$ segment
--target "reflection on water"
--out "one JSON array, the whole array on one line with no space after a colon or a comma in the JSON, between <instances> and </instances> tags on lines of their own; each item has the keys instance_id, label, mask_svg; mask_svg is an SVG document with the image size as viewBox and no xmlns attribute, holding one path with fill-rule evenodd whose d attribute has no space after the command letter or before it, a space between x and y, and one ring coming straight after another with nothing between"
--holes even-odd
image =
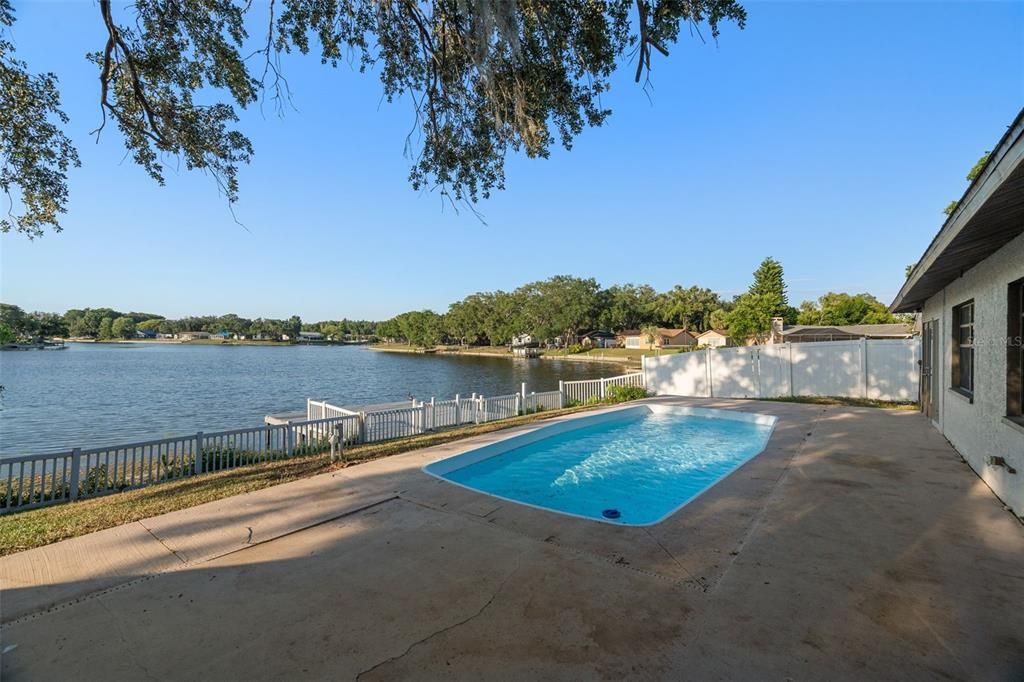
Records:
<instances>
[{"instance_id":1,"label":"reflection on water","mask_svg":"<svg viewBox=\"0 0 1024 682\"><path fill-rule=\"evenodd\" d=\"M11 455L118 443L205 431L216 431L261 424L265 414L304 409L306 398L327 399L339 405L402 400L411 396L425 400L475 392L490 396L516 392L524 380L533 391L557 389L558 381L611 376L622 372L619 366L594 363L476 357L431 356L377 352L361 347L323 346L231 346L160 344L72 344L64 351L0 352L0 382L4 387L0 412L0 453Z\"/></svg>"}]
</instances>

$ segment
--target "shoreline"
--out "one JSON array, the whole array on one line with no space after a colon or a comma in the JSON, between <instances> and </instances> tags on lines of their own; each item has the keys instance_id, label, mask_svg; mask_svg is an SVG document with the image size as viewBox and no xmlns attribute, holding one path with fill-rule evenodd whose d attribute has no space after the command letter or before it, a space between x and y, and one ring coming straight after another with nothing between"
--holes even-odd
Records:
<instances>
[{"instance_id":1,"label":"shoreline","mask_svg":"<svg viewBox=\"0 0 1024 682\"><path fill-rule=\"evenodd\" d=\"M278 346L282 347L297 346L368 346L368 342L344 342L328 341L302 342L262 340L242 340L196 339L192 340L170 339L106 339L102 340L84 339L65 339L65 343L121 345L126 344L183 345L210 345L259 346Z\"/></svg>"},{"instance_id":2,"label":"shoreline","mask_svg":"<svg viewBox=\"0 0 1024 682\"><path fill-rule=\"evenodd\" d=\"M507 352L503 353L482 351L472 351L448 350L439 348L429 349L421 349L406 347L389 347L375 344L367 346L370 350L384 352L429 355L485 357L512 360L521 359ZM542 354L530 359L536 359L552 361L559 360L574 362L609 364L617 365L630 369L637 369L641 368L641 363L630 358L601 356L573 355L550 355Z\"/></svg>"}]
</instances>

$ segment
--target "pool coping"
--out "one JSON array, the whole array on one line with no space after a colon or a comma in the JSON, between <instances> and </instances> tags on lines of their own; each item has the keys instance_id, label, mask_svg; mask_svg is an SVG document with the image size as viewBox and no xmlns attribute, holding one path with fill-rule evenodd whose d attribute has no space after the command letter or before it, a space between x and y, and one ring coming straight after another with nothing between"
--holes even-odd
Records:
<instances>
[{"instance_id":1,"label":"pool coping","mask_svg":"<svg viewBox=\"0 0 1024 682\"><path fill-rule=\"evenodd\" d=\"M640 401L598 412L575 415L550 423L542 424L528 431L513 433L497 441L477 445L461 451L447 454L422 465L419 470L433 478L477 494L545 512L601 523L619 528L647 528L664 523L684 508L729 478L738 470L754 460L768 449L779 421L778 416L763 413L646 401ZM692 416L769 425L769 431L759 450L738 462L723 474L654 521L642 523L630 523L584 515L535 504L493 493L451 480L444 475L552 436L610 421L624 414L642 411L653 413L670 413L682 416ZM460 465L447 468L443 473L436 473L428 468L444 462L453 462L460 460Z\"/></svg>"}]
</instances>

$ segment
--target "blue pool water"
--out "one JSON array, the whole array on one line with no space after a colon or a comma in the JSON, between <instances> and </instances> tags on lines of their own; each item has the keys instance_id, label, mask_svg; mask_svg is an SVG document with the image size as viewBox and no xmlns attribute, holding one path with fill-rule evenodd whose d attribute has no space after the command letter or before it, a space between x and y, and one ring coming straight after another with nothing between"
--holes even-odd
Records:
<instances>
[{"instance_id":1,"label":"blue pool water","mask_svg":"<svg viewBox=\"0 0 1024 682\"><path fill-rule=\"evenodd\" d=\"M473 453L429 465L426 470L452 482L514 501L562 512L627 525L642 525L657 522L691 500L763 449L773 429L770 417L765 423L656 412L633 408L620 417L542 438L513 448L457 468L459 459Z\"/></svg>"}]
</instances>

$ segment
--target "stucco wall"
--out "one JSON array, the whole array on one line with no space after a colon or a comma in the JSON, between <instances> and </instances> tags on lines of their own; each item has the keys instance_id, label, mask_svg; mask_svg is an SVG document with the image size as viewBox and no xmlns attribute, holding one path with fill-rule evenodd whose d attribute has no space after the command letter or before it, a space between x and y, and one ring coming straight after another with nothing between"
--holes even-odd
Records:
<instances>
[{"instance_id":1,"label":"stucco wall","mask_svg":"<svg viewBox=\"0 0 1024 682\"><path fill-rule=\"evenodd\" d=\"M922 321L939 320L939 347L936 413L939 428L979 475L1018 516L1024 516L1024 429L1006 422L1006 390L1007 292L1008 284L1024 276L1024 235L1020 235L1000 250L964 274L925 303ZM975 302L975 386L973 402L950 389L952 307L971 299ZM1018 471L1010 475L1006 469L985 464L987 456L1002 456Z\"/></svg>"}]
</instances>

